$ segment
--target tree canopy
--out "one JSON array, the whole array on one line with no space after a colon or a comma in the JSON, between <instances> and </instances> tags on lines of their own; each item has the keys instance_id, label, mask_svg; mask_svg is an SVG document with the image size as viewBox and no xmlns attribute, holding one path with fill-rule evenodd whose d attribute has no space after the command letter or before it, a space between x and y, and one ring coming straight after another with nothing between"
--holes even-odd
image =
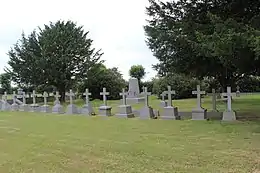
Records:
<instances>
[{"instance_id":1,"label":"tree canopy","mask_svg":"<svg viewBox=\"0 0 260 173\"><path fill-rule=\"evenodd\" d=\"M129 71L129 75L134 78L136 78L140 81L145 75L146 74L145 69L142 65L135 65L131 66L131 67Z\"/></svg>"},{"instance_id":2,"label":"tree canopy","mask_svg":"<svg viewBox=\"0 0 260 173\"><path fill-rule=\"evenodd\" d=\"M109 93L108 99L119 99L122 97L118 94L123 90L121 89L126 87L126 82L123 78L122 75L117 68L108 68L106 67L102 64L96 64L88 73L88 77L84 79L83 80L80 84L78 88L81 93L84 93L86 88L88 88L91 93L92 93L91 98L96 99L102 99L102 97L100 93L104 87L105 87L110 94Z\"/></svg>"},{"instance_id":3,"label":"tree canopy","mask_svg":"<svg viewBox=\"0 0 260 173\"><path fill-rule=\"evenodd\" d=\"M2 91L1 94L6 91L6 92L10 93L11 89L12 89L11 86L11 82L10 78L11 78L9 74L7 73L4 73L0 74L0 83Z\"/></svg>"},{"instance_id":4,"label":"tree canopy","mask_svg":"<svg viewBox=\"0 0 260 173\"><path fill-rule=\"evenodd\" d=\"M182 73L200 78L207 77L214 77L220 82L222 86L231 85L243 75L259 75L259 68L260 62L259 58L260 48L260 0L254 0L250 1L244 0L234 0L230 1L224 0L204 0L200 1L194 0L184 0L163 2L158 0L149 0L150 4L147 8L147 13L149 17L148 24L144 27L147 38L147 44L155 56L160 61L154 67L162 77L170 73Z\"/></svg>"},{"instance_id":5,"label":"tree canopy","mask_svg":"<svg viewBox=\"0 0 260 173\"><path fill-rule=\"evenodd\" d=\"M20 86L33 87L40 86L47 87L54 86L62 94L62 101L65 97L65 91L71 88L79 81L87 77L88 73L95 64L102 63L100 59L102 55L100 50L96 51L92 46L93 41L88 36L89 32L85 32L82 26L78 26L72 21L58 21L55 23L50 22L49 26L45 24L43 28L39 28L38 33L35 29L27 38L24 33L19 41L8 53L10 58L8 62L9 66L6 70L12 78L12 80Z\"/></svg>"}]
</instances>

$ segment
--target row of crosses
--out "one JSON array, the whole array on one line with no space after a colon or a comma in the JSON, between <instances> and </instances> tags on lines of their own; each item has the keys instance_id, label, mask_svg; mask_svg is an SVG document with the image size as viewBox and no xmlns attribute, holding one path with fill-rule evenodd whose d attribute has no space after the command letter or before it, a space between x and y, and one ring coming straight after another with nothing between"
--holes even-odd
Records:
<instances>
[{"instance_id":1,"label":"row of crosses","mask_svg":"<svg viewBox=\"0 0 260 173\"><path fill-rule=\"evenodd\" d=\"M163 92L161 95L163 97L163 101L166 95L168 95L168 99L167 104L169 107L172 106L172 95L175 94L176 94L176 92L171 90L171 86L167 86L168 90ZM205 91L201 91L200 86L201 85L197 85L197 89L196 91L192 91L192 94L197 95L197 108L201 108L201 95L205 94ZM231 92L231 87L227 87L227 93L222 93L222 96L227 96L227 107L228 111L231 111L232 110L231 105L231 98L233 95ZM145 106L149 106L148 99L148 98L151 94L152 93L147 91L147 87L143 87L143 91L142 93L145 98ZM103 88L103 92L102 92L99 94L103 96L103 100L105 107L107 104L107 95L109 95L109 92L106 91L106 88ZM128 94L129 93L124 90L126 89L122 89L122 91L120 94L121 97L122 95L123 105L126 105L126 98ZM89 103L89 96L91 96L91 94L87 88L84 93L86 105L90 104ZM70 104L73 104L73 98L75 95L71 89L70 92L66 95L70 97ZM55 98L55 103L60 103L59 100L60 96L58 90L54 96ZM47 105L47 101L48 93L46 92L43 93L44 101L44 105ZM33 100L33 104L36 104L36 95L35 91L33 91L32 96ZM22 92L23 98L23 104L26 104L25 96L25 92ZM7 92L4 92L3 100L6 101L7 101ZM13 99L14 103L17 96L14 90L13 95ZM212 93L213 95L215 94L213 93Z\"/></svg>"}]
</instances>

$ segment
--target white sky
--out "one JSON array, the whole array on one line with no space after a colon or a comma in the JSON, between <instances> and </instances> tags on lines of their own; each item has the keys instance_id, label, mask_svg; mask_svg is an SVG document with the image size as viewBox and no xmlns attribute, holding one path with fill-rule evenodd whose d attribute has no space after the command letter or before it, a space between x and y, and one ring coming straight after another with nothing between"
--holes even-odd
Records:
<instances>
[{"instance_id":1,"label":"white sky","mask_svg":"<svg viewBox=\"0 0 260 173\"><path fill-rule=\"evenodd\" d=\"M129 79L128 72L131 65L141 64L146 68L147 74L145 78L147 80L154 76L156 72L152 70L151 65L157 63L156 59L148 48L145 42L145 36L143 27L146 23L144 19L148 19L145 13L145 8L148 4L148 0L75 0L71 1L65 0L46 0L42 1L36 0L3 0L0 4L0 73L3 72L3 68L7 65L8 57L6 54L10 48L14 44L20 39L23 30L27 35L36 28L45 24L49 24L50 21L55 22L58 20L71 20L84 27L85 31L90 31L90 38L94 40L94 47L98 49L101 48L104 53L102 59L106 60L107 67L118 67L125 79Z\"/></svg>"}]
</instances>

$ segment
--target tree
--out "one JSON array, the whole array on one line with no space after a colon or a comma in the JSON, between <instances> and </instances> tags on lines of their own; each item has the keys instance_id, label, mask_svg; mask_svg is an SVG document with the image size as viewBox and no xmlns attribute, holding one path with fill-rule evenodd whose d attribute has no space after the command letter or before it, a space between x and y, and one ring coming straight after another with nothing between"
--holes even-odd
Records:
<instances>
[{"instance_id":1,"label":"tree","mask_svg":"<svg viewBox=\"0 0 260 173\"><path fill-rule=\"evenodd\" d=\"M79 87L80 93L84 93L87 87L92 94L91 97L95 99L102 99L102 96L99 95L102 90L104 86L110 94L109 93L108 99L119 99L120 97L119 93L123 90L121 89L127 86L126 82L123 78L121 73L119 72L117 68L107 68L102 64L96 64L88 73L88 77L85 79L83 81Z\"/></svg>"},{"instance_id":2,"label":"tree","mask_svg":"<svg viewBox=\"0 0 260 173\"><path fill-rule=\"evenodd\" d=\"M158 0L149 0L150 5L147 9L147 13L150 18L147 25L144 27L147 37L147 44L155 56L160 62L153 66L158 72L162 76L172 73L182 73L203 79L205 77L213 77L217 79L223 87L232 84L245 73L250 74L254 74L258 73L259 62L259 43L260 1L256 0L248 1L235 0L231 1L215 0L200 1L192 0L183 0L166 2L162 2Z\"/></svg>"},{"instance_id":3,"label":"tree","mask_svg":"<svg viewBox=\"0 0 260 173\"><path fill-rule=\"evenodd\" d=\"M8 73L4 73L0 75L0 80L1 88L2 90L7 92L10 93L11 89L11 79Z\"/></svg>"},{"instance_id":4,"label":"tree","mask_svg":"<svg viewBox=\"0 0 260 173\"><path fill-rule=\"evenodd\" d=\"M145 69L142 65L141 65L135 65L131 66L131 67L129 71L129 75L134 78L137 78L139 82L139 85L141 80L145 75L146 74Z\"/></svg>"},{"instance_id":5,"label":"tree","mask_svg":"<svg viewBox=\"0 0 260 173\"><path fill-rule=\"evenodd\" d=\"M175 99L180 99L196 97L196 95L193 95L192 92L193 91L196 89L196 85L199 84L201 84L201 87L203 90L206 89L204 83L201 83L196 79L186 75L182 74L168 74L167 76L156 78L158 79L154 80L153 89L153 93L160 97L160 94L162 94L162 92L167 91L167 86L172 86L173 88L176 92L177 93L172 96Z\"/></svg>"},{"instance_id":6,"label":"tree","mask_svg":"<svg viewBox=\"0 0 260 173\"><path fill-rule=\"evenodd\" d=\"M74 22L70 21L65 22L63 21L58 21L55 23L50 22L49 26L45 24L43 28L39 28L39 32L34 31L26 38L23 33L21 40L8 52L10 59L8 63L10 67L6 70L11 76L14 81L20 86L30 86L34 87L39 86L44 87L54 86L60 92L62 101L65 101L65 91L73 87L78 81L87 76L87 72L97 63L101 63L100 58L102 54L99 49L97 52L92 46L92 41L88 36L89 32L85 32L82 26L77 26Z\"/></svg>"}]
</instances>

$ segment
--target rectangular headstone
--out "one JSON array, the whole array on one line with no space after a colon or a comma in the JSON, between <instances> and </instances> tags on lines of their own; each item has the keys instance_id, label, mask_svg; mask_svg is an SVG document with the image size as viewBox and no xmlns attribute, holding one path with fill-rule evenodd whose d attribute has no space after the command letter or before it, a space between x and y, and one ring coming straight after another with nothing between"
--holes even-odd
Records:
<instances>
[{"instance_id":1,"label":"rectangular headstone","mask_svg":"<svg viewBox=\"0 0 260 173\"><path fill-rule=\"evenodd\" d=\"M132 79L129 79L129 87L128 94L126 100L127 100L127 104L133 104L140 103L144 102L144 98L140 95L140 91L139 86L138 79L134 78L130 78Z\"/></svg>"},{"instance_id":2,"label":"rectangular headstone","mask_svg":"<svg viewBox=\"0 0 260 173\"><path fill-rule=\"evenodd\" d=\"M140 93L139 85L138 81L139 80L135 78L131 78L130 80L129 78L129 84L128 97L126 98L138 98Z\"/></svg>"}]
</instances>

